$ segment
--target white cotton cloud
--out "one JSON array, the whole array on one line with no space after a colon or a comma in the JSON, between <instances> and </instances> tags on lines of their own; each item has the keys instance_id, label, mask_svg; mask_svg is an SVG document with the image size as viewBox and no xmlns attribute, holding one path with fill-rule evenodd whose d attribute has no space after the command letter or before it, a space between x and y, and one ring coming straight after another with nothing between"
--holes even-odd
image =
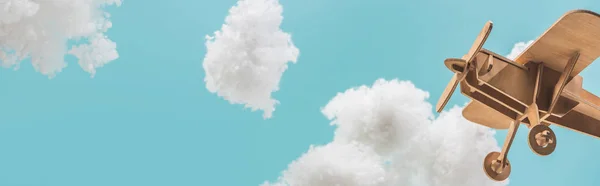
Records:
<instances>
[{"instance_id":1,"label":"white cotton cloud","mask_svg":"<svg viewBox=\"0 0 600 186\"><path fill-rule=\"evenodd\" d=\"M339 126L335 132L335 140L343 142L357 141L370 146L380 153L388 153L405 143L411 138L413 133L426 127L422 123L427 123L433 116L431 105L426 102L429 93L416 88L413 84L407 81L400 81L396 80L388 81L379 78L372 87L362 86L347 90L343 93L338 93L322 110L323 114L332 121L332 124Z\"/></svg>"},{"instance_id":2,"label":"white cotton cloud","mask_svg":"<svg viewBox=\"0 0 600 186\"><path fill-rule=\"evenodd\" d=\"M446 185L455 186L498 186L507 185L509 181L499 182L490 180L485 174L482 166L484 157L490 152L501 150L494 136L495 131L487 127L470 122L462 117L462 108L456 106L447 111L445 111L428 126L428 129L422 131L413 138L412 143L404 148L405 149L392 157L392 161L394 165L390 170L391 179L395 179L394 185L420 185L441 186Z\"/></svg>"},{"instance_id":3,"label":"white cotton cloud","mask_svg":"<svg viewBox=\"0 0 600 186\"><path fill-rule=\"evenodd\" d=\"M29 57L35 69L42 74L53 77L68 65L64 60L65 54L71 54L78 58L79 65L94 77L95 69L118 58L118 54L116 50L116 44L105 36L105 32L112 26L109 14L104 11L103 7L109 5L121 6L121 0L55 0L49 1L27 0L0 0L0 61L3 67L9 68L13 67L18 68L20 62ZM80 41L71 50L67 44L67 41Z\"/></svg>"},{"instance_id":4,"label":"white cotton cloud","mask_svg":"<svg viewBox=\"0 0 600 186\"><path fill-rule=\"evenodd\" d=\"M279 89L279 84L283 73L287 68L289 62L295 63L299 55L299 51L292 42L290 34L284 32L279 28L283 19L282 13L283 9L278 0L241 0L229 10L229 14L226 18L225 23L220 30L215 32L213 36L207 36L206 46L207 50L203 63L203 67L206 74L205 78L206 86L209 91L218 95L233 104L243 104L253 110L263 110L263 118L270 118L278 101L272 98L271 94Z\"/></svg>"},{"instance_id":5,"label":"white cotton cloud","mask_svg":"<svg viewBox=\"0 0 600 186\"><path fill-rule=\"evenodd\" d=\"M279 183L272 184L268 182L264 182L263 186L282 186L286 185L295 186L333 186L337 185L342 186L378 186L385 182L386 171L385 171L380 157L367 146L357 143L338 143L334 142L323 146L311 146L309 150L297 160L290 164L288 170L284 171Z\"/></svg>"},{"instance_id":6,"label":"white cotton cloud","mask_svg":"<svg viewBox=\"0 0 600 186\"><path fill-rule=\"evenodd\" d=\"M506 57L512 60L514 60L531 45L534 41L535 40L531 40L527 42L519 42L515 44L511 51Z\"/></svg>"},{"instance_id":7,"label":"white cotton cloud","mask_svg":"<svg viewBox=\"0 0 600 186\"><path fill-rule=\"evenodd\" d=\"M364 86L350 89L337 95L321 110L337 127L333 141L319 149L314 147L288 166L276 183L265 182L264 185L315 186L352 185L398 186L403 185L436 186L456 185L465 186L496 186L507 185L508 181L500 182L492 181L484 174L482 166L483 159L489 152L500 150L494 136L494 130L465 120L461 114L462 107L455 107L442 113L437 118L433 118L432 105L426 101L428 93L415 87L410 81L387 80L379 79L371 86ZM373 151L361 150L356 149L373 149ZM366 179L373 182L364 182ZM350 148L354 146L361 148Z\"/></svg>"}]
</instances>

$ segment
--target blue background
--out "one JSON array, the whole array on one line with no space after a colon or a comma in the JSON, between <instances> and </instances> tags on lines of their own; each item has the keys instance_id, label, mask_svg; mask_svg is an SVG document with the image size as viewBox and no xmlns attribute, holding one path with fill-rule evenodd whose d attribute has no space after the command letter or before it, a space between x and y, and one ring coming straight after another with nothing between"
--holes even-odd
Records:
<instances>
[{"instance_id":1,"label":"blue background","mask_svg":"<svg viewBox=\"0 0 600 186\"><path fill-rule=\"evenodd\" d=\"M24 62L20 70L0 69L0 186L139 186L257 185L266 180L275 180L288 164L307 150L310 144L324 144L332 140L333 128L319 110L336 94L354 86L373 83L377 78L411 80L420 88L431 93L430 101L434 104L452 75L441 62L448 57L459 57L466 53L485 21L492 20L496 25L484 47L500 54L508 54L515 43L534 39L568 10L581 8L600 12L600 0L540 0L534 1L512 0L493 1L473 0L448 1L348 0L344 1L322 0L280 0L284 8L283 30L290 33L300 52L299 60L284 73L280 88L273 96L281 102L271 120L263 120L261 112L251 112L240 105L232 105L206 90L203 81L202 59L205 53L204 36L219 29L235 0L217 0L140 1L126 0L120 8L109 8L114 23L107 35L117 43L120 58L98 70L96 77L92 79L68 56L69 66L52 80L34 71L30 64ZM521 127L509 156L513 166L510 185L520 186L539 185L566 185L591 186L600 184L597 156L600 152L600 140L554 126L559 142L556 152L549 157L539 157L531 152L526 142L527 128ZM600 78L600 64L595 63L583 72L585 88L600 95L600 85L594 81ZM456 93L449 105L466 103L467 99ZM506 130L497 133L500 146L503 142Z\"/></svg>"}]
</instances>

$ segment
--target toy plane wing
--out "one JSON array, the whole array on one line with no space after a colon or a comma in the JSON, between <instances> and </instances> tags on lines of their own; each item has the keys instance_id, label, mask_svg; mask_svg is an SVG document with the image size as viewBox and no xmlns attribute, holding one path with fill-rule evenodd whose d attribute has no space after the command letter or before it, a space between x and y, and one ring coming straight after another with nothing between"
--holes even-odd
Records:
<instances>
[{"instance_id":1,"label":"toy plane wing","mask_svg":"<svg viewBox=\"0 0 600 186\"><path fill-rule=\"evenodd\" d=\"M545 66L561 73L572 55L577 52L581 54L576 65L574 67L570 77L576 76L596 59L600 56L600 15L596 13L586 10L576 10L568 12L564 15L536 40L519 56L514 61L523 65L530 61L539 62L544 62Z\"/></svg>"}]
</instances>

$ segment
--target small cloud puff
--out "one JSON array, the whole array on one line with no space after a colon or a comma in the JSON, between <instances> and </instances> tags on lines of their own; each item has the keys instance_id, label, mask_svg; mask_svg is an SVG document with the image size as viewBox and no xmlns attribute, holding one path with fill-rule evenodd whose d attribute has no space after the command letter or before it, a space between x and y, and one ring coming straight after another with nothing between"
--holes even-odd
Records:
<instances>
[{"instance_id":1,"label":"small cloud puff","mask_svg":"<svg viewBox=\"0 0 600 186\"><path fill-rule=\"evenodd\" d=\"M96 69L118 58L118 54L116 50L116 44L105 36L105 32L112 26L108 13L101 9L106 5L121 5L121 0L72 0L50 1L20 0L6 0L0 2L0 62L5 68L13 67L18 68L20 62L29 57L36 70L45 75L53 77L68 65L64 62L64 55L68 53L73 55L79 59L78 64L93 77ZM80 40L84 41L69 50L66 43L70 40Z\"/></svg>"},{"instance_id":2,"label":"small cloud puff","mask_svg":"<svg viewBox=\"0 0 600 186\"><path fill-rule=\"evenodd\" d=\"M215 32L215 36L207 36L206 46L207 50L203 63L206 75L204 80L209 91L218 95L233 104L243 104L254 111L259 109L263 111L263 118L270 118L278 101L272 98L271 94L279 89L280 80L289 62L296 63L300 51L293 44L290 34L283 32L280 28L283 18L282 13L283 9L278 0L239 0L237 5L232 7L221 30Z\"/></svg>"},{"instance_id":3,"label":"small cloud puff","mask_svg":"<svg viewBox=\"0 0 600 186\"><path fill-rule=\"evenodd\" d=\"M514 60L530 46L534 41L535 40L531 40L527 42L519 42L515 44L511 51L507 56L508 59Z\"/></svg>"}]
</instances>

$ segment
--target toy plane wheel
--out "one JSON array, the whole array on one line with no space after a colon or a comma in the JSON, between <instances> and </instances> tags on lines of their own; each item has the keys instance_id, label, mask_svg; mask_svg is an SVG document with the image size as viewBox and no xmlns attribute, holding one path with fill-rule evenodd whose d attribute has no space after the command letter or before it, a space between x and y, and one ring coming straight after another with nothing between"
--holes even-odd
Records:
<instances>
[{"instance_id":1,"label":"toy plane wheel","mask_svg":"<svg viewBox=\"0 0 600 186\"><path fill-rule=\"evenodd\" d=\"M511 172L511 165L507 158L506 160L505 158L505 164L501 171L500 169L499 171L500 166L500 162L498 159L500 155L500 152L491 152L485 157L483 165L484 171L489 178L496 181L502 181L508 178Z\"/></svg>"},{"instance_id":2,"label":"toy plane wheel","mask_svg":"<svg viewBox=\"0 0 600 186\"><path fill-rule=\"evenodd\" d=\"M528 136L528 141L529 145L532 150L532 151L541 156L545 156L551 154L555 149L557 144L556 142L556 138L555 134L550 127L549 127L545 125L541 124L535 126L530 129Z\"/></svg>"}]
</instances>

